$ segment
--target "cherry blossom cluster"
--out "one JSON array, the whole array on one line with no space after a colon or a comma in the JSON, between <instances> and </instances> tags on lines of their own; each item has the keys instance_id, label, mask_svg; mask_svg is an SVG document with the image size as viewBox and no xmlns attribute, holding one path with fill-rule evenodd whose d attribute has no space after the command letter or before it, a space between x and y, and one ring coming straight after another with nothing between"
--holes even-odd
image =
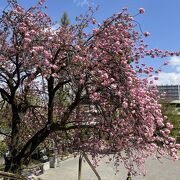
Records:
<instances>
[{"instance_id":1,"label":"cherry blossom cluster","mask_svg":"<svg viewBox=\"0 0 180 180\"><path fill-rule=\"evenodd\" d=\"M150 32L137 32L137 23L132 15L128 13L127 8L123 8L121 12L113 15L98 25L92 14L91 8L89 14L80 17L75 25L64 26L53 29L53 23L48 15L41 11L45 0L42 0L36 5L27 10L15 3L10 11L9 9L0 22L0 79L1 83L0 87L11 93L13 88L15 89L14 98L19 108L19 116L22 124L21 135L21 147L44 127L50 128L52 124L59 125L62 129L66 127L66 131L60 131L49 129L48 141L54 138L60 143L56 145L62 150L67 141L69 146L77 148L80 151L91 153L94 158L101 153L108 155L113 152L114 154L114 161L116 166L123 162L126 168L133 173L137 174L140 167L143 167L145 160L148 156L158 154L158 157L168 153L173 159L178 159L177 155L177 151L180 147L170 135L173 125L169 123L165 123L162 115L157 88L153 82L159 78L153 76L161 71L148 66L141 61L146 57L157 58L163 58L174 55L179 56L180 52L163 51L159 49L148 49L148 45L144 44L144 37L150 36ZM92 31L87 33L86 26L93 26ZM139 8L138 14L146 13L144 9ZM149 82L149 76L155 79ZM5 94L5 100L9 97ZM27 103L28 109L24 107ZM169 64L166 61L164 65Z\"/></svg>"}]
</instances>

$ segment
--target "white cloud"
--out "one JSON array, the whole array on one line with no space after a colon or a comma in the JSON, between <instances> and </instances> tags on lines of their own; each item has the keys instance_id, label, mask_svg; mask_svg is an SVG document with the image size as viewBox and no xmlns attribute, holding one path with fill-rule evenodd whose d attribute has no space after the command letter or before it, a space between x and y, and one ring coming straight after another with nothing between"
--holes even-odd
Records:
<instances>
[{"instance_id":1,"label":"white cloud","mask_svg":"<svg viewBox=\"0 0 180 180\"><path fill-rule=\"evenodd\" d=\"M88 0L74 0L72 1L78 5L78 6L82 6L90 4L88 2Z\"/></svg>"},{"instance_id":2,"label":"white cloud","mask_svg":"<svg viewBox=\"0 0 180 180\"><path fill-rule=\"evenodd\" d=\"M168 73L164 72L160 72L162 73L159 73L158 78L159 78L157 82L156 80L156 84L159 85L175 85L180 84L180 73L174 72Z\"/></svg>"},{"instance_id":3,"label":"white cloud","mask_svg":"<svg viewBox=\"0 0 180 180\"><path fill-rule=\"evenodd\" d=\"M78 5L78 6L82 6L81 7L86 5L87 6L92 6L94 4L92 0L74 0L72 1Z\"/></svg>"},{"instance_id":4,"label":"white cloud","mask_svg":"<svg viewBox=\"0 0 180 180\"><path fill-rule=\"evenodd\" d=\"M179 72L180 72L180 66L178 67L176 67L176 71Z\"/></svg>"},{"instance_id":5,"label":"white cloud","mask_svg":"<svg viewBox=\"0 0 180 180\"><path fill-rule=\"evenodd\" d=\"M170 61L169 61L171 66L172 66L176 68L176 71L180 71L180 57L171 57Z\"/></svg>"},{"instance_id":6,"label":"white cloud","mask_svg":"<svg viewBox=\"0 0 180 180\"><path fill-rule=\"evenodd\" d=\"M59 25L61 24L57 23L52 26L52 30L56 30L61 26Z\"/></svg>"},{"instance_id":7,"label":"white cloud","mask_svg":"<svg viewBox=\"0 0 180 180\"><path fill-rule=\"evenodd\" d=\"M156 80L156 84L159 85L175 85L180 84L180 57L171 57L170 61L169 59L170 65L173 69L174 67L174 71L172 72L160 72L157 77L159 78L157 82Z\"/></svg>"}]
</instances>

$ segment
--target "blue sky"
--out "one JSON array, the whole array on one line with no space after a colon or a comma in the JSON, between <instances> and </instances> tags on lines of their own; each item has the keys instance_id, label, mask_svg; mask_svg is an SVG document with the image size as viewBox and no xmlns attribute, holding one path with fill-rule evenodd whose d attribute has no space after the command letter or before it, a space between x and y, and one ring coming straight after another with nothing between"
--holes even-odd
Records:
<instances>
[{"instance_id":1,"label":"blue sky","mask_svg":"<svg viewBox=\"0 0 180 180\"><path fill-rule=\"evenodd\" d=\"M46 3L48 7L47 13L52 17L54 21L58 21L65 10L68 14L71 22L74 23L74 17L86 11L89 5L94 6L100 5L99 10L94 14L98 22L100 22L113 14L121 11L122 7L126 6L131 14L136 14L139 8L141 7L145 8L145 14L139 16L135 19L141 24L143 31L149 31L152 35L145 40L150 46L150 48L155 48L157 47L163 50L180 51L180 19L179 21L180 13L180 0L172 0L174 1L166 0L63 0L47 0ZM171 64L163 69L163 73L160 74L158 84L171 84L180 83L180 58L173 57L175 58L168 58ZM37 0L21 0L17 1L23 6L28 7L33 4L37 3ZM160 66L164 62L161 60L156 60L154 59L150 61L148 60L146 61L156 67ZM7 4L6 0L0 0L0 12Z\"/></svg>"}]
</instances>

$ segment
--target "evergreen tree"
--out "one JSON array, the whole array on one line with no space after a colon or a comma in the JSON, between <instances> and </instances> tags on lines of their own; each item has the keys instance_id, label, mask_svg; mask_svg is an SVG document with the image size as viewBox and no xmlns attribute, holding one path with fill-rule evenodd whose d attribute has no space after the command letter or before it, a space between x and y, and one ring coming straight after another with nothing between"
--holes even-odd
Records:
<instances>
[{"instance_id":1,"label":"evergreen tree","mask_svg":"<svg viewBox=\"0 0 180 180\"><path fill-rule=\"evenodd\" d=\"M68 26L70 23L68 16L66 12L64 12L61 19L61 25L64 26Z\"/></svg>"}]
</instances>

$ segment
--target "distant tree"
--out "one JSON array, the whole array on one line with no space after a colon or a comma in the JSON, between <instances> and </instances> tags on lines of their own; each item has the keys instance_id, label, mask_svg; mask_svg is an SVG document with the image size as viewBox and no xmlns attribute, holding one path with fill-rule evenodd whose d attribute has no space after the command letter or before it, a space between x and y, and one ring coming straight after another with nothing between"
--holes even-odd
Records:
<instances>
[{"instance_id":1,"label":"distant tree","mask_svg":"<svg viewBox=\"0 0 180 180\"><path fill-rule=\"evenodd\" d=\"M10 135L8 138L10 154L10 164L5 166L5 171L20 173L22 164L29 158L34 150L43 142L52 136L56 136L60 148L66 143L82 152L83 151L92 154L94 158L103 152L109 153L114 152L114 160L117 167L122 161L130 172L136 173L136 167L141 165L147 157L153 153L163 155L163 152L169 154L175 159L177 159L177 149L180 147L170 135L171 124L164 124L156 87L149 88L147 77L153 71L153 67L148 67L139 63L140 59L146 56L155 57L164 57L175 54L168 51L164 52L158 49L148 50L146 45L144 44L142 35L137 32L136 28L137 24L131 15L129 15L126 8L102 22L101 25L97 25L91 8L87 14L78 18L76 24L67 26L67 16L65 15L62 22L62 26L55 30L52 28L53 24L48 15L42 12L43 4L44 0L39 1L38 5L31 7L26 10L14 1L9 0L10 6L8 10L5 10L0 18L0 84L1 104L5 103L9 106L8 121L10 118ZM94 25L92 32L87 33L86 28ZM139 8L139 14L143 14L145 9ZM6 118L3 107L0 112ZM69 140L64 143L64 137ZM147 32L143 35L148 36ZM57 101L58 96L60 101Z\"/></svg>"},{"instance_id":2,"label":"distant tree","mask_svg":"<svg viewBox=\"0 0 180 180\"><path fill-rule=\"evenodd\" d=\"M62 17L61 20L61 25L64 26L68 26L70 24L68 16L69 15L65 12L64 12Z\"/></svg>"},{"instance_id":3,"label":"distant tree","mask_svg":"<svg viewBox=\"0 0 180 180\"><path fill-rule=\"evenodd\" d=\"M180 135L180 115L179 115L175 104L170 104L170 102L164 100L163 102L161 99L160 103L161 101L162 109L161 107L162 111L162 115L163 114L165 118L165 122L168 123L168 122L172 124L173 126L172 130L171 131L171 135L174 137L176 137Z\"/></svg>"}]
</instances>

